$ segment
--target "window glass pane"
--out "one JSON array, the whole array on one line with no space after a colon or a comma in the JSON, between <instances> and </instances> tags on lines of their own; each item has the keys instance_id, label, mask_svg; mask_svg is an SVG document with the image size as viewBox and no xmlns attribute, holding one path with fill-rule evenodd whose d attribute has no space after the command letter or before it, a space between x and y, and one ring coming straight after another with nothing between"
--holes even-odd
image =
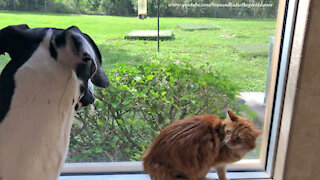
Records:
<instances>
[{"instance_id":1,"label":"window glass pane","mask_svg":"<svg viewBox=\"0 0 320 180\"><path fill-rule=\"evenodd\" d=\"M92 37L98 46L103 57L103 65L112 84L108 89L96 89L97 101L90 107L79 110L73 124L70 140L70 146L67 162L96 162L139 161L142 154L162 128L175 121L194 114L214 113L224 118L228 107L252 119L259 128L263 129L266 98L265 94L268 87L268 72L275 29L278 0L161 0L160 5L160 53L158 53L157 36L157 0L147 0L147 9L140 9L143 5L138 6L138 0L122 0L118 1L108 0L0 0L0 10L7 10L0 12L0 28L15 24L27 24L31 27L47 27L66 28L73 25L77 26ZM260 137L257 148L244 158L248 159L259 159L261 141ZM0 56L0 71L9 60L9 56Z\"/></svg>"}]
</instances>

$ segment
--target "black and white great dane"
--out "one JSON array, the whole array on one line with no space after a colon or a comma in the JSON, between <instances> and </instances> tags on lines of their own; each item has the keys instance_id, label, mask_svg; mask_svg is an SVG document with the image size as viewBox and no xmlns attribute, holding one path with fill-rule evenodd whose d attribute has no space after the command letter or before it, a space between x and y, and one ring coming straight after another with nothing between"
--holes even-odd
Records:
<instances>
[{"instance_id":1,"label":"black and white great dane","mask_svg":"<svg viewBox=\"0 0 320 180\"><path fill-rule=\"evenodd\" d=\"M0 54L8 53L11 59L2 72L0 78L0 180L57 180L67 154L74 109L91 104L94 100L93 87L92 83L99 87L107 87L109 82L101 66L101 55L94 41L87 35L74 26L67 29L43 28L30 29L27 25L10 26L0 30Z\"/></svg>"}]
</instances>

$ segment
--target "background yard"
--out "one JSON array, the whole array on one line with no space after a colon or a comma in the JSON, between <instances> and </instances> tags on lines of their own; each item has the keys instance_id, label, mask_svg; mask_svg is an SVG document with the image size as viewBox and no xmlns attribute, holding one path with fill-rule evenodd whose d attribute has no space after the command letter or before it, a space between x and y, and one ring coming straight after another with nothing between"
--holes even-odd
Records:
<instances>
[{"instance_id":1,"label":"background yard","mask_svg":"<svg viewBox=\"0 0 320 180\"><path fill-rule=\"evenodd\" d=\"M131 30L157 30L157 18L149 18L142 20L135 17L106 16L98 15L51 14L18 12L0 12L0 30L8 25L27 24L32 28L44 27L67 28L74 25L79 27L82 31L90 35L98 45L103 57L103 65L111 82L111 86L106 89L97 89L96 94L97 98L92 109L88 108L79 110L71 131L69 155L68 162L109 161L138 161L146 148L163 127L175 121L194 114L213 113L224 117L227 108L246 114L257 124L262 124L262 121L257 121L256 115L250 111L237 96L241 91L264 92L267 74L269 41L275 30L275 19L237 19L196 17L192 18L160 17L160 30L172 30L175 39L160 42L160 53L157 52L157 41L125 40L124 38ZM0 72L9 60L9 55L0 57ZM260 146L259 146L245 158L259 158Z\"/></svg>"},{"instance_id":2,"label":"background yard","mask_svg":"<svg viewBox=\"0 0 320 180\"><path fill-rule=\"evenodd\" d=\"M168 17L160 18L160 30L171 30L176 38L170 41L162 41L160 45L161 50L159 54L157 52L157 45L156 41L131 40L125 40L124 36L132 30L157 30L157 18L149 18L142 20L135 17L102 16L94 15L49 14L14 12L0 12L0 28L16 24L28 24L31 28L42 27L47 27L66 28L73 25L77 26L84 32L90 35L98 45L102 53L104 67L110 69L118 67L121 64L139 64L143 62L150 62L157 61L163 64L172 63L180 64L183 63L190 63L197 67L208 64L213 65L215 70L219 71L223 74L232 78L234 84L238 85L242 91L264 91L268 61L268 51L269 37L274 35L275 25L275 19L238 19L216 18L180 18ZM194 26L211 25L216 28L208 28L208 30L186 30L180 27L186 27L190 28L190 24L199 24ZM0 56L0 72L9 59L9 56Z\"/></svg>"}]
</instances>

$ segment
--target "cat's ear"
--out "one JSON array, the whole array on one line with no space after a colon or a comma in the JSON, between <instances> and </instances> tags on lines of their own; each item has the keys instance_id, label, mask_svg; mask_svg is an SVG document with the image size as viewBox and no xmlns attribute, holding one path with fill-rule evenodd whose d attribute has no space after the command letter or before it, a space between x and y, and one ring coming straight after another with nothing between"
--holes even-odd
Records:
<instances>
[{"instance_id":1,"label":"cat's ear","mask_svg":"<svg viewBox=\"0 0 320 180\"><path fill-rule=\"evenodd\" d=\"M238 120L238 117L230 110L228 110L228 117L231 119L229 120L236 121Z\"/></svg>"},{"instance_id":2,"label":"cat's ear","mask_svg":"<svg viewBox=\"0 0 320 180\"><path fill-rule=\"evenodd\" d=\"M261 130L256 129L256 130L253 131L254 135L257 137L264 132Z\"/></svg>"}]
</instances>

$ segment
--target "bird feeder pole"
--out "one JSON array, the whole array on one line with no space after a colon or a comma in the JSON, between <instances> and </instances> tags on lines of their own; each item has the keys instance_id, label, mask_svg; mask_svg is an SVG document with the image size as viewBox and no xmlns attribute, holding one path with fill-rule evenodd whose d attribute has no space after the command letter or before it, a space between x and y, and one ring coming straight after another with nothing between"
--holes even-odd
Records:
<instances>
[{"instance_id":1,"label":"bird feeder pole","mask_svg":"<svg viewBox=\"0 0 320 180\"><path fill-rule=\"evenodd\" d=\"M147 16L147 0L138 0L138 17L141 19L145 19ZM159 21L160 11L160 0L157 0L157 38L158 52L160 52L160 41L159 43L160 35L160 25Z\"/></svg>"},{"instance_id":2,"label":"bird feeder pole","mask_svg":"<svg viewBox=\"0 0 320 180\"><path fill-rule=\"evenodd\" d=\"M158 30L157 35L158 49L158 54L160 51L159 36L160 32L159 27L160 27L159 22L159 18L160 12L159 14L160 8L160 0L158 0L157 7L157 16Z\"/></svg>"}]
</instances>

